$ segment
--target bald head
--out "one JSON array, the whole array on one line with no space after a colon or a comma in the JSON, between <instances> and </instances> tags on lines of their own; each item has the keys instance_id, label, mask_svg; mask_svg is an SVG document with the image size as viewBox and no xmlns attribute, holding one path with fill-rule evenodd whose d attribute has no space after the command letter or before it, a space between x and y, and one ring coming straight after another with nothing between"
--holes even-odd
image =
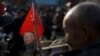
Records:
<instances>
[{"instance_id":1,"label":"bald head","mask_svg":"<svg viewBox=\"0 0 100 56\"><path fill-rule=\"evenodd\" d=\"M65 34L68 35L67 38L69 40L67 40L70 45L74 48L78 48L86 45L91 42L93 38L92 37L96 36L96 33L94 32L99 32L100 30L99 31L100 27L100 10L99 5L95 4L97 3L89 2L84 2L82 3L81 3L75 6L71 9L70 9L64 18L63 22L63 26L65 30ZM91 41L90 39L91 37Z\"/></svg>"},{"instance_id":2,"label":"bald head","mask_svg":"<svg viewBox=\"0 0 100 56\"><path fill-rule=\"evenodd\" d=\"M64 25L67 25L65 24L64 23L66 23L66 21L70 19L70 20L75 21L72 23L76 23L82 25L87 25L93 27L98 30L100 29L100 8L96 3L90 2L85 2L81 3L72 8L66 15L65 18L64 16L63 26L66 27Z\"/></svg>"}]
</instances>

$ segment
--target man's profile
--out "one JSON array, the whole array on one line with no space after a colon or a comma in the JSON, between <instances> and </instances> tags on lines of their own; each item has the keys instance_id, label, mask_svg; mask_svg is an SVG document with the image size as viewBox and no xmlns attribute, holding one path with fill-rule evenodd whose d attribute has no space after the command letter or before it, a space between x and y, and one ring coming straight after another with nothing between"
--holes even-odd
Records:
<instances>
[{"instance_id":1,"label":"man's profile","mask_svg":"<svg viewBox=\"0 0 100 56\"><path fill-rule=\"evenodd\" d=\"M81 3L75 6L71 9L70 9L64 18L63 22L63 26L65 33L66 39L67 37L67 42L71 47L72 50L70 51L75 51L75 54L76 55L72 54L68 56L74 55L72 56L100 56L100 6L98 4L91 2L84 2L82 3ZM76 51L77 50L82 50L78 52L76 52Z\"/></svg>"}]
</instances>

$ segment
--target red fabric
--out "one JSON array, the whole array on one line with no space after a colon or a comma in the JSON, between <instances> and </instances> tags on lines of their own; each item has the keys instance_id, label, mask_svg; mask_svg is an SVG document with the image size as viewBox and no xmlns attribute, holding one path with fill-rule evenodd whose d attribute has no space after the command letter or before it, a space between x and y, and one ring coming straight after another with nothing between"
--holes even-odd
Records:
<instances>
[{"instance_id":1,"label":"red fabric","mask_svg":"<svg viewBox=\"0 0 100 56\"><path fill-rule=\"evenodd\" d=\"M37 32L37 36L35 38L37 42L42 35L44 31L43 25L37 12L35 8L33 8L33 11L31 7L30 9L27 16L26 16L25 20L22 25L20 30L20 34L22 37L25 33L26 32L30 32L36 33ZM36 30L35 28L36 26ZM34 21L34 19L35 19L35 20ZM35 31L36 31L36 32L35 32Z\"/></svg>"},{"instance_id":2,"label":"red fabric","mask_svg":"<svg viewBox=\"0 0 100 56\"><path fill-rule=\"evenodd\" d=\"M0 3L0 15L4 14L5 10L4 10L6 7L4 4Z\"/></svg>"}]
</instances>

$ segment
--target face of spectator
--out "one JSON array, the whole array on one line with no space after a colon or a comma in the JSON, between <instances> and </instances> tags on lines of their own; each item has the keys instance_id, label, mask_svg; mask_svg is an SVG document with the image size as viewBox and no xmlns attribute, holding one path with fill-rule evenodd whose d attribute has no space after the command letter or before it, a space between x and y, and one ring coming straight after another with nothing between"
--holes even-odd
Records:
<instances>
[{"instance_id":1,"label":"face of spectator","mask_svg":"<svg viewBox=\"0 0 100 56\"><path fill-rule=\"evenodd\" d=\"M73 49L78 49L85 46L89 44L92 38L93 36L94 38L95 31L91 28L86 25L82 26L78 25L71 16L70 18L69 15L66 15L63 21L63 26L65 34L65 39L66 37L67 42L71 47Z\"/></svg>"},{"instance_id":2,"label":"face of spectator","mask_svg":"<svg viewBox=\"0 0 100 56\"><path fill-rule=\"evenodd\" d=\"M81 3L77 5L70 9L64 18L63 22L63 26L65 33L65 37L66 35L67 42L71 47L73 49L77 49L82 48L88 46L89 46L93 43L98 41L99 40L100 42L100 6L99 8L98 4L91 2L84 2L82 3Z\"/></svg>"},{"instance_id":3,"label":"face of spectator","mask_svg":"<svg viewBox=\"0 0 100 56\"><path fill-rule=\"evenodd\" d=\"M84 32L82 36L82 30L74 27L74 25L71 21L70 19L67 19L65 23L64 21L63 28L64 26L65 38L67 39L67 43L71 46L71 48L75 49L80 47L78 46L84 45L82 44L84 41L83 36L84 38Z\"/></svg>"},{"instance_id":4,"label":"face of spectator","mask_svg":"<svg viewBox=\"0 0 100 56\"><path fill-rule=\"evenodd\" d=\"M24 42L26 45L30 44L34 41L34 37L33 33L29 32L28 32L24 34Z\"/></svg>"}]
</instances>

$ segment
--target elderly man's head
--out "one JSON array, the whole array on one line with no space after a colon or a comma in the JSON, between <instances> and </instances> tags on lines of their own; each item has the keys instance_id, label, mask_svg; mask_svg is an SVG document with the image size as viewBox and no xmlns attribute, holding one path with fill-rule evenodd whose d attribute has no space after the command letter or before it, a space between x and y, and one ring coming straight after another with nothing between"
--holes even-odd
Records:
<instances>
[{"instance_id":1,"label":"elderly man's head","mask_svg":"<svg viewBox=\"0 0 100 56\"><path fill-rule=\"evenodd\" d=\"M80 48L89 44L93 41L95 40L93 39L98 39L99 36L100 38L99 34L100 32L99 28L100 30L100 10L99 5L96 4L91 2L84 2L82 3L81 3L75 6L68 12L64 18L63 22L64 32L65 30L65 35L67 39L67 41L72 48L75 49Z\"/></svg>"}]
</instances>

